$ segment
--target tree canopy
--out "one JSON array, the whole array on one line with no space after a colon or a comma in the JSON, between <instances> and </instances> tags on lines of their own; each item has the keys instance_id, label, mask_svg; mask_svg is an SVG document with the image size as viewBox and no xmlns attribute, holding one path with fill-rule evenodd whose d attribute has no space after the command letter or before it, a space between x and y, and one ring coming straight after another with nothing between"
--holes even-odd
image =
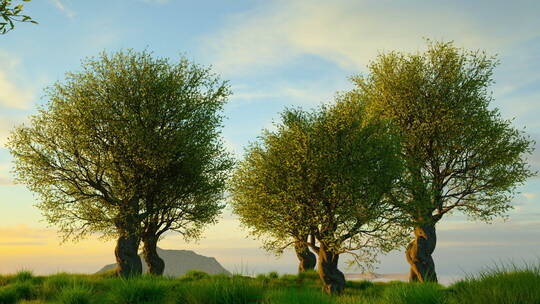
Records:
<instances>
[{"instance_id":1,"label":"tree canopy","mask_svg":"<svg viewBox=\"0 0 540 304\"><path fill-rule=\"evenodd\" d=\"M318 270L328 292L341 292L344 282L343 274L336 268L340 253L352 253L359 265L370 265L377 252L390 250L399 244L403 237L393 224L397 220L390 205L385 203L384 194L391 189L400 171L398 139L384 123L365 123L362 107L341 98L335 105L323 107L315 111L287 110L282 113L282 123L277 125L277 131L264 131L259 142L250 145L232 180L232 206L244 225L264 240L267 248L281 250L289 244L303 242L318 254ZM297 235L311 236L308 241L298 240Z\"/></svg>"},{"instance_id":2,"label":"tree canopy","mask_svg":"<svg viewBox=\"0 0 540 304\"><path fill-rule=\"evenodd\" d=\"M219 200L222 194L227 170L232 166L232 161L223 149L219 130L222 119L220 112L229 94L228 86L206 68L193 64L184 58L174 65L167 59L155 59L147 52L126 51L110 55L103 53L97 58L85 60L81 71L68 73L64 82L59 82L47 90L48 103L33 116L29 126L22 126L13 131L8 147L15 158L15 170L18 180L40 195L41 200L38 206L51 224L56 225L66 238L83 237L91 232L119 238L116 253L121 275L140 272L137 250L142 236L158 236L170 229L182 232L186 237L197 236L204 224L212 222L222 208ZM147 230L149 221L153 223L152 231Z\"/></svg>"},{"instance_id":3,"label":"tree canopy","mask_svg":"<svg viewBox=\"0 0 540 304\"><path fill-rule=\"evenodd\" d=\"M489 88L493 81L493 70L498 61L482 52L458 49L452 42L428 42L428 49L425 53L407 54L393 52L382 54L370 64L368 75L352 77L356 87L348 95L350 99L365 105L370 119L391 121L402 139L401 158L405 165L405 170L392 194L393 200L411 219L415 228L416 239L409 247L407 255L412 266L411 280L436 280L435 268L431 256L436 244L435 225L446 214L456 210L464 213L475 219L489 221L512 208L511 201L517 186L533 175L524 157L532 151L533 141L522 131L513 127L511 121L502 118L497 108L489 108L493 98Z\"/></svg>"}]
</instances>

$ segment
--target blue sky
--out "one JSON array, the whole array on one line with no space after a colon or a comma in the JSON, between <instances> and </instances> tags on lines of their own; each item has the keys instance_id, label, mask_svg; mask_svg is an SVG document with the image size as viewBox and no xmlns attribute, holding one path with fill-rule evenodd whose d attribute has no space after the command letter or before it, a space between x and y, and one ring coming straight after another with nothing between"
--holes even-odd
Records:
<instances>
[{"instance_id":1,"label":"blue sky","mask_svg":"<svg viewBox=\"0 0 540 304\"><path fill-rule=\"evenodd\" d=\"M494 76L496 83L492 88L495 99L493 106L500 108L503 118L514 118L515 127L522 128L540 142L540 1L344 1L294 0L284 1L236 0L209 1L151 0L34 0L25 5L25 12L38 21L40 25L18 24L15 30L0 38L0 144L4 144L10 128L21 123L45 101L41 99L43 88L63 78L65 72L78 69L84 57L127 48L152 51L155 55L174 59L183 54L199 64L210 65L230 84L234 93L227 106L224 136L227 148L239 155L249 141L255 140L261 129L270 127L285 106L312 107L331 100L336 91L351 89L348 76L365 72L365 65L381 51L422 51L425 45L423 38L455 41L456 45L471 49L480 49L499 56L501 63ZM93 239L74 244L60 244L54 229L45 224L35 206L35 197L21 185L13 185L11 178L11 156L2 146L0 155L0 274L28 267L39 273L61 271L92 272L113 260L113 241ZM490 225L472 222L457 213L439 225L439 243L435 256L438 270L446 275L478 271L478 265L488 265L501 260L534 260L540 258L540 179L534 177L522 187L513 202L515 208L506 220ZM278 260L259 249L260 242L249 239L234 217L227 211L219 223L209 228L199 243L185 243L179 236L170 235L161 243L164 248L192 249L202 254L214 256L231 270L253 272L271 271L294 272L297 267L291 251ZM382 272L407 272L402 251L383 257L378 269ZM540 169L540 150L529 159L533 168Z\"/></svg>"}]
</instances>

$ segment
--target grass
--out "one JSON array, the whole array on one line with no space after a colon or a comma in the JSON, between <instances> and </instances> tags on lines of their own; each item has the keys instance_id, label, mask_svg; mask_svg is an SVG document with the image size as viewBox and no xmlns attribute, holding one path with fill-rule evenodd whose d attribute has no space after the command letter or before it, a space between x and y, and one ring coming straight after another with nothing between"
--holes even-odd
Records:
<instances>
[{"instance_id":1,"label":"grass","mask_svg":"<svg viewBox=\"0 0 540 304\"><path fill-rule=\"evenodd\" d=\"M482 272L476 276L471 276L454 284L449 287L449 291L453 293L451 304L464 303L462 304L474 303L482 304L486 303L493 304L497 304L540 303L540 265L536 266L528 266L520 268L510 264L510 266L500 266L489 269Z\"/></svg>"},{"instance_id":2,"label":"grass","mask_svg":"<svg viewBox=\"0 0 540 304\"><path fill-rule=\"evenodd\" d=\"M398 284L392 288L387 288L382 295L382 303L409 304L414 304L418 303L429 304L443 304L447 302L447 297L441 285L430 283L404 283L402 284Z\"/></svg>"},{"instance_id":3,"label":"grass","mask_svg":"<svg viewBox=\"0 0 540 304\"><path fill-rule=\"evenodd\" d=\"M18 303L35 304L51 303L62 304L89 304L100 303L123 304L271 304L436 304L466 304L470 303L509 304L540 304L540 265L520 268L514 266L496 267L466 278L447 287L436 284L407 283L399 282L375 283L367 281L348 281L343 295L329 296L321 293L318 275L314 272L297 275L280 275L276 273L262 274L254 278L238 275L231 276L206 274L199 271L192 271L179 278L143 276L126 280L107 275L82 275L61 273L45 277L36 276L26 270L13 275L0 276L0 304L14 304Z\"/></svg>"},{"instance_id":4,"label":"grass","mask_svg":"<svg viewBox=\"0 0 540 304\"><path fill-rule=\"evenodd\" d=\"M57 299L59 303L64 304L92 304L93 292L92 288L86 287L82 285L75 285L62 289Z\"/></svg>"},{"instance_id":5,"label":"grass","mask_svg":"<svg viewBox=\"0 0 540 304\"><path fill-rule=\"evenodd\" d=\"M183 300L177 303L196 304L245 304L260 303L265 293L264 283L250 278L238 276L234 276L230 278L217 277L205 279L190 283L184 287L177 298Z\"/></svg>"},{"instance_id":6,"label":"grass","mask_svg":"<svg viewBox=\"0 0 540 304\"><path fill-rule=\"evenodd\" d=\"M135 278L128 280L112 280L112 287L109 292L108 303L115 304L131 304L135 303L146 304L153 304L168 303L168 282L162 278L160 278L149 276L144 276L146 277Z\"/></svg>"}]
</instances>

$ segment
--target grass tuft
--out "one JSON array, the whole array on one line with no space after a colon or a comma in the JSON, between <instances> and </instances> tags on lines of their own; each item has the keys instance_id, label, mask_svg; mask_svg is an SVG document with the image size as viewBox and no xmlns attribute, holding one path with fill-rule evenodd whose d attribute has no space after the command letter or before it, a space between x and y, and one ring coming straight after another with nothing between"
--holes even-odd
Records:
<instances>
[{"instance_id":1,"label":"grass tuft","mask_svg":"<svg viewBox=\"0 0 540 304\"><path fill-rule=\"evenodd\" d=\"M116 304L152 304L167 303L167 285L163 279L149 276L151 277L132 278L125 280L120 279L113 281L114 284L109 293L109 303Z\"/></svg>"},{"instance_id":2,"label":"grass tuft","mask_svg":"<svg viewBox=\"0 0 540 304\"><path fill-rule=\"evenodd\" d=\"M17 272L13 278L15 282L26 282L32 280L34 276L32 271L24 270Z\"/></svg>"},{"instance_id":3,"label":"grass tuft","mask_svg":"<svg viewBox=\"0 0 540 304\"><path fill-rule=\"evenodd\" d=\"M182 290L181 295L182 302L177 303L196 304L247 304L260 303L263 297L264 291L264 286L259 281L252 279L239 276L234 276L230 278L212 278L208 280L203 280L191 283Z\"/></svg>"},{"instance_id":4,"label":"grass tuft","mask_svg":"<svg viewBox=\"0 0 540 304\"><path fill-rule=\"evenodd\" d=\"M0 288L0 304L13 304L17 302L17 296L13 288L9 288L3 287L4 288Z\"/></svg>"},{"instance_id":5,"label":"grass tuft","mask_svg":"<svg viewBox=\"0 0 540 304\"><path fill-rule=\"evenodd\" d=\"M503 267L499 266L482 272L479 275L457 282L449 287L449 291L451 294L451 303L460 303L466 304L470 303L481 304L519 304L536 304L540 303L540 266L528 266L524 268L519 268L512 265Z\"/></svg>"},{"instance_id":6,"label":"grass tuft","mask_svg":"<svg viewBox=\"0 0 540 304\"><path fill-rule=\"evenodd\" d=\"M282 289L280 290L274 290L267 293L265 298L263 302L265 304L299 304L326 304L335 303L333 297L323 294L320 290L306 289Z\"/></svg>"},{"instance_id":7,"label":"grass tuft","mask_svg":"<svg viewBox=\"0 0 540 304\"><path fill-rule=\"evenodd\" d=\"M317 272L313 270L309 270L309 271L299 273L298 276L300 280L305 281L319 281L320 278L318 273Z\"/></svg>"},{"instance_id":8,"label":"grass tuft","mask_svg":"<svg viewBox=\"0 0 540 304\"><path fill-rule=\"evenodd\" d=\"M92 303L91 299L93 298L93 291L91 288L84 286L81 285L77 286L73 286L62 289L62 290L58 298L58 302L62 304L88 304Z\"/></svg>"},{"instance_id":9,"label":"grass tuft","mask_svg":"<svg viewBox=\"0 0 540 304\"><path fill-rule=\"evenodd\" d=\"M268 273L267 277L271 280L274 280L279 278L279 274L277 272L273 271L273 272Z\"/></svg>"},{"instance_id":10,"label":"grass tuft","mask_svg":"<svg viewBox=\"0 0 540 304\"><path fill-rule=\"evenodd\" d=\"M382 296L383 303L408 304L442 304L447 303L443 287L435 283L404 283L402 284L397 284L391 288L386 288Z\"/></svg>"},{"instance_id":11,"label":"grass tuft","mask_svg":"<svg viewBox=\"0 0 540 304\"><path fill-rule=\"evenodd\" d=\"M364 290L370 288L374 286L374 283L368 280L364 280L360 281L347 281L346 283L346 287L360 290Z\"/></svg>"}]
</instances>

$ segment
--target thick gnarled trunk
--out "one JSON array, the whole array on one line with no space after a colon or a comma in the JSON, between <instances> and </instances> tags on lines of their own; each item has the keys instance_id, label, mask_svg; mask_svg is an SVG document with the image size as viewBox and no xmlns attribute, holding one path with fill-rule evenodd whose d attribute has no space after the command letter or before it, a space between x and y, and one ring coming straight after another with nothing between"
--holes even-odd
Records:
<instances>
[{"instance_id":1,"label":"thick gnarled trunk","mask_svg":"<svg viewBox=\"0 0 540 304\"><path fill-rule=\"evenodd\" d=\"M117 267L116 271L118 275L125 278L142 274L142 263L138 253L140 243L139 228L140 223L138 220L138 199L135 197L122 206L118 217L115 221L115 225L119 234L115 250L115 255L117 263Z\"/></svg>"},{"instance_id":2,"label":"thick gnarled trunk","mask_svg":"<svg viewBox=\"0 0 540 304\"><path fill-rule=\"evenodd\" d=\"M407 260L410 265L410 269L409 282L437 282L437 277L435 269L435 265L433 260L432 255L436 247L436 231L434 223L416 226L414 231L415 239L407 246L406 255Z\"/></svg>"},{"instance_id":3,"label":"thick gnarled trunk","mask_svg":"<svg viewBox=\"0 0 540 304\"><path fill-rule=\"evenodd\" d=\"M164 271L165 264L162 258L158 255L157 251L157 247L158 237L152 236L154 237L146 237L143 241L143 256L146 263L148 267L148 273L155 275L162 275Z\"/></svg>"},{"instance_id":4,"label":"thick gnarled trunk","mask_svg":"<svg viewBox=\"0 0 540 304\"><path fill-rule=\"evenodd\" d=\"M131 233L121 233L117 241L117 244L115 250L115 254L117 265L116 271L118 275L124 278L142 274L142 263L140 258L138 255L138 251L140 240L135 234Z\"/></svg>"},{"instance_id":5,"label":"thick gnarled trunk","mask_svg":"<svg viewBox=\"0 0 540 304\"><path fill-rule=\"evenodd\" d=\"M328 249L324 244L321 244L318 253L318 272L321 279L323 283L323 291L328 294L340 294L344 290L346 281L343 273L338 269L338 265L339 255L331 252Z\"/></svg>"},{"instance_id":6,"label":"thick gnarled trunk","mask_svg":"<svg viewBox=\"0 0 540 304\"><path fill-rule=\"evenodd\" d=\"M317 261L315 254L311 252L306 244L298 242L299 243L296 243L294 247L295 249L296 255L299 261L298 272L300 273L312 270L315 268Z\"/></svg>"}]
</instances>

